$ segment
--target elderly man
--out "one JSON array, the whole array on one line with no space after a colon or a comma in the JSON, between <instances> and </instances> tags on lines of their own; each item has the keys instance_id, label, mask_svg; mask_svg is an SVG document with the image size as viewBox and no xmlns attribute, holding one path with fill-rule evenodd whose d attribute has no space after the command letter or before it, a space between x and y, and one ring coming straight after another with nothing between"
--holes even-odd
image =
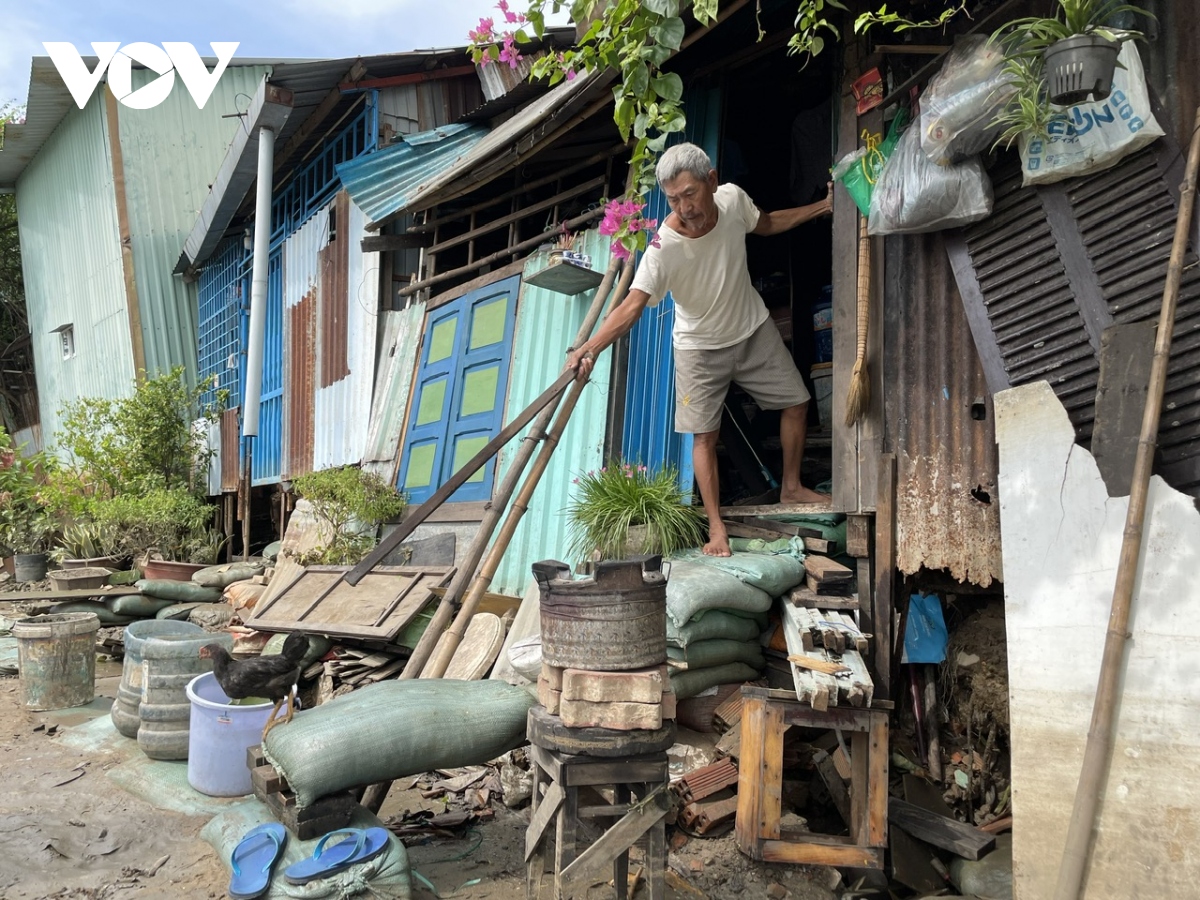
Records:
<instances>
[{"instance_id":1,"label":"elderly man","mask_svg":"<svg viewBox=\"0 0 1200 900\"><path fill-rule=\"evenodd\" d=\"M668 149L657 162L656 177L672 211L659 232L661 246L646 251L626 298L605 320L596 335L569 355L568 364L581 380L589 376L597 354L631 330L648 304L655 305L670 291L676 304L673 343L676 371L676 432L694 434L693 467L710 528L705 554L727 557L731 553L726 529L721 519L716 449L724 399L731 382L737 382L765 410L780 410L783 469L781 503L827 502L829 498L803 486L800 481L809 394L761 298L752 285L746 261L745 234L775 235L832 212L832 184L826 198L810 205L773 212L761 212L742 189L733 184L721 184L705 151L689 142Z\"/></svg>"}]
</instances>

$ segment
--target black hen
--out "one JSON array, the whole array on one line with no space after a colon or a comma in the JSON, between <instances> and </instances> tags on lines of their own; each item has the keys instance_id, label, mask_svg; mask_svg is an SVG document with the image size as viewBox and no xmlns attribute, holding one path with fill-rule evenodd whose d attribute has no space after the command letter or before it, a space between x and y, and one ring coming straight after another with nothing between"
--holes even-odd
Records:
<instances>
[{"instance_id":1,"label":"black hen","mask_svg":"<svg viewBox=\"0 0 1200 900\"><path fill-rule=\"evenodd\" d=\"M279 655L253 657L245 660L234 660L221 645L214 643L203 646L198 653L200 657L213 659L215 678L227 696L234 700L263 696L275 703L263 733L263 739L276 724L290 722L295 712L291 688L299 679L302 661L309 648L309 640L305 635L293 633L288 636ZM277 712L286 700L287 712L281 720L275 718Z\"/></svg>"}]
</instances>

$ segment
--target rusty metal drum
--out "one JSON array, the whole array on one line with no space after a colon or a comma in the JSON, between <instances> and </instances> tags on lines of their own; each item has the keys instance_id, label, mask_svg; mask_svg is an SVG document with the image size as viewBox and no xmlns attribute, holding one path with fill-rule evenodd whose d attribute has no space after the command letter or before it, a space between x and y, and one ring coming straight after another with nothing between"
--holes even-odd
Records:
<instances>
[{"instance_id":1,"label":"rusty metal drum","mask_svg":"<svg viewBox=\"0 0 1200 900\"><path fill-rule=\"evenodd\" d=\"M666 662L666 576L662 570L661 555L598 563L593 578L572 580L568 565L555 561L546 561L533 564L533 574L540 587L540 609L543 661L552 666L601 671L622 671L660 665Z\"/></svg>"},{"instance_id":2,"label":"rusty metal drum","mask_svg":"<svg viewBox=\"0 0 1200 900\"><path fill-rule=\"evenodd\" d=\"M93 701L95 681L95 639L99 626L99 618L94 612L53 614L19 619L13 624L12 633L17 641L19 670L23 706L29 710L51 710L85 706Z\"/></svg>"}]
</instances>

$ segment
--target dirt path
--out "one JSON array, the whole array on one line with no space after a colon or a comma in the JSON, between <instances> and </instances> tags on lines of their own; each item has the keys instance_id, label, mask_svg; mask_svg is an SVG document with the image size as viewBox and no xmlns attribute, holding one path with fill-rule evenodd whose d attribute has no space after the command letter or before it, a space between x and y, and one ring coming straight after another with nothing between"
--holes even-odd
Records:
<instances>
[{"instance_id":1,"label":"dirt path","mask_svg":"<svg viewBox=\"0 0 1200 900\"><path fill-rule=\"evenodd\" d=\"M0 896L8 900L143 898L198 900L224 896L225 875L211 848L197 837L206 819L162 811L120 789L104 773L122 761L118 754L75 750L56 739L67 728L85 721L115 695L121 667L111 663L97 666L97 703L91 709L46 713L27 713L22 706L19 681L13 677L0 679L0 830Z\"/></svg>"}]
</instances>

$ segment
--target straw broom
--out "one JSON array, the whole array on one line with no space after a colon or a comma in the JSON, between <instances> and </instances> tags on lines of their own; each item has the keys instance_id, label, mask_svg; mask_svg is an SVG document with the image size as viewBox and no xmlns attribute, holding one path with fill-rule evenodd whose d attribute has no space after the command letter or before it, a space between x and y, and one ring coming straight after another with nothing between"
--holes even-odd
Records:
<instances>
[{"instance_id":1,"label":"straw broom","mask_svg":"<svg viewBox=\"0 0 1200 900\"><path fill-rule=\"evenodd\" d=\"M870 385L866 359L870 298L870 267L871 249L866 217L860 217L857 283L857 306L856 315L857 337L856 357L851 376L851 382L847 398L845 424L849 428L868 410L870 401Z\"/></svg>"}]
</instances>

